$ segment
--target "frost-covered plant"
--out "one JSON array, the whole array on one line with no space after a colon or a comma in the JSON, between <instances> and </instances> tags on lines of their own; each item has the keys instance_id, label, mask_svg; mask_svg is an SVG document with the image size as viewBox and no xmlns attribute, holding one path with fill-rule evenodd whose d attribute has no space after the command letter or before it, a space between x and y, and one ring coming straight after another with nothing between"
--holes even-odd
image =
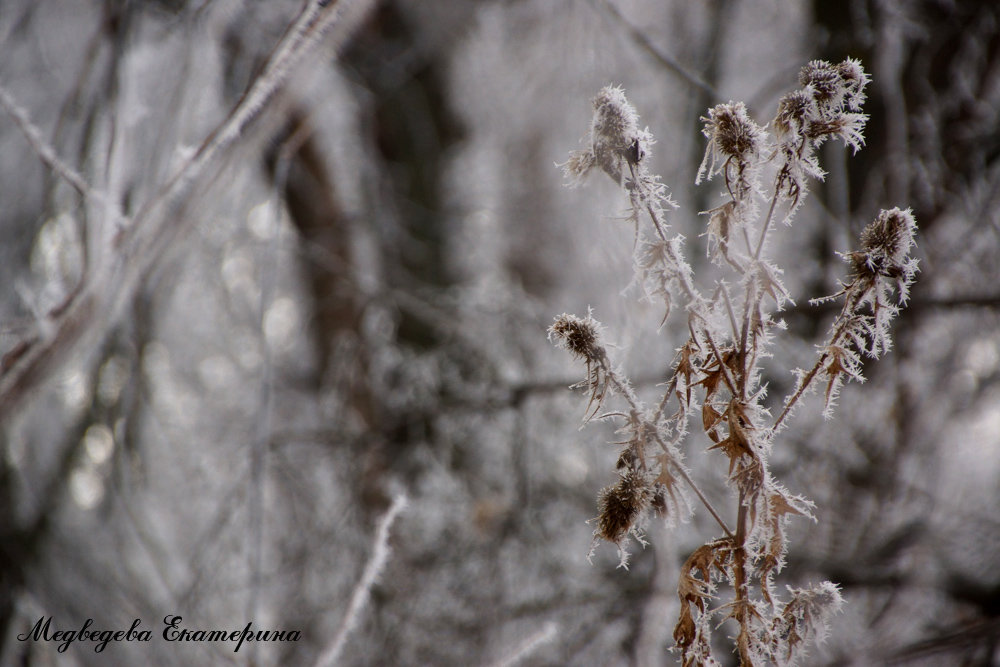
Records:
<instances>
[{"instance_id":1,"label":"frost-covered plant","mask_svg":"<svg viewBox=\"0 0 1000 667\"><path fill-rule=\"evenodd\" d=\"M673 634L683 665L718 665L711 652L711 631L729 618L739 626L735 641L741 665L797 663L809 642L824 637L826 620L843 602L837 586L827 581L806 589L789 589L785 600L775 591L774 576L783 567L787 550L785 528L792 515L814 519L812 502L787 490L770 472L768 461L775 437L802 396L825 381L825 414L829 416L844 379L862 380L862 356L876 358L890 348L889 323L905 302L918 265L909 255L917 226L909 210L883 210L862 232L859 250L842 254L850 269L841 291L815 301L844 300L811 370L793 370L798 379L794 392L781 403L775 418L766 404L760 362L771 353L773 335L784 326L771 315L793 299L781 281L782 270L766 256L767 239L777 215L790 224L805 195L809 179L823 179L815 149L829 138L838 138L856 151L862 146L866 116L860 112L869 78L858 61L850 59L836 65L814 60L800 71L800 88L782 97L768 127L757 125L741 102L716 105L702 120L708 145L695 182L720 178L725 186L726 203L707 212L707 251L715 263L735 273L735 279L720 279L703 292L684 256L683 237L670 234L665 212L674 207L661 180L646 169L653 139L620 88L606 87L595 98L589 148L572 152L563 167L568 180L576 186L596 167L620 184L630 201L629 218L636 227L635 276L646 297L661 299L669 316L673 301L685 304L689 336L676 352L662 398L652 407L643 403L620 368L614 365L603 341L604 327L591 316L560 315L549 329L549 338L585 363L589 400L584 420L614 419L621 435L615 482L599 492L593 549L603 540L617 545L621 565L627 567L630 538L643 542L643 532L653 515L682 520L692 511L692 493L712 515L723 533L695 550L683 565L678 586L680 613ZM708 450L720 453L725 464L738 515L731 528L699 490L685 465L681 447L690 441L689 418L699 412ZM610 397L618 397L620 408L604 408ZM729 588L727 600L719 588L724 582Z\"/></svg>"}]
</instances>

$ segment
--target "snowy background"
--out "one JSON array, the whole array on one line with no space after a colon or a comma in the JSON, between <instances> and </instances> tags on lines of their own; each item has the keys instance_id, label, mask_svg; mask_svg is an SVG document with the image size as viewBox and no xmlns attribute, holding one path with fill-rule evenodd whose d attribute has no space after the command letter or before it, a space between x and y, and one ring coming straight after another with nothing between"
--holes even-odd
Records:
<instances>
[{"instance_id":1,"label":"snowy background","mask_svg":"<svg viewBox=\"0 0 1000 667\"><path fill-rule=\"evenodd\" d=\"M596 494L614 480L610 426L579 428L586 398L567 389L583 371L545 338L554 315L593 310L640 393L654 397L686 332L682 316L656 331L663 311L630 291L633 229L619 218L627 202L607 177L570 190L556 165L584 144L595 93L608 82L623 86L657 143L648 159L680 207L669 217L699 275L712 276L699 212L717 205L721 183L693 184L705 146L699 119L715 103L741 99L762 125L809 60L859 58L871 75L865 148L854 156L839 143L824 146L820 161L828 174L771 249L796 304L781 315L789 326L770 361L769 394L778 400L793 390L792 368L810 365L834 312L807 300L837 291L845 253L880 208L911 207L918 221L919 276L888 357L866 368L867 384L846 386L831 421L814 395L775 443L771 470L785 485L815 501L818 522L795 522L780 586L837 581L847 601L811 665L1000 665L1000 126L1000 6L990 2L884 1L684 0L341 0L343 14L292 67L238 135L210 137L252 84L268 77L267 61L304 6L299 0L5 1L0 8L0 419L0 664L29 665L312 664L343 628L351 594L374 553L378 521L401 493L410 500L391 528L389 558L339 656L344 665L671 665L679 566L719 529L704 510L674 528L655 524L626 572L605 543L588 563ZM49 614L58 627L126 628L137 617L155 634L150 643L75 644L66 652L15 637ZM198 629L298 629L300 642L243 646L159 642L161 619L171 613ZM735 513L722 464L697 429L683 446L688 463L717 507ZM734 661L722 630L717 655Z\"/></svg>"}]
</instances>

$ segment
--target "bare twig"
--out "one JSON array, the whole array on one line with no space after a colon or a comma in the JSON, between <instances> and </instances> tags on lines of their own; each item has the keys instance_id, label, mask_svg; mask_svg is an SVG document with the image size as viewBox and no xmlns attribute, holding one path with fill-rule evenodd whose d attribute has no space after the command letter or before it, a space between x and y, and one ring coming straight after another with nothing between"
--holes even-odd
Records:
<instances>
[{"instance_id":1,"label":"bare twig","mask_svg":"<svg viewBox=\"0 0 1000 667\"><path fill-rule=\"evenodd\" d=\"M704 92L712 97L718 97L716 90L701 78L691 72L674 58L657 47L644 32L627 20L615 6L607 0L593 0L597 5L601 6L610 17L627 31L631 39L648 55L659 64L679 77L687 84Z\"/></svg>"},{"instance_id":2,"label":"bare twig","mask_svg":"<svg viewBox=\"0 0 1000 667\"><path fill-rule=\"evenodd\" d=\"M76 190L84 198L93 202L103 204L106 198L103 193L94 189L81 174L59 157L54 147L42 136L42 132L31 120L27 111L16 102L10 93L4 86L0 84L0 107L10 116L24 136L28 143L44 164Z\"/></svg>"},{"instance_id":3,"label":"bare twig","mask_svg":"<svg viewBox=\"0 0 1000 667\"><path fill-rule=\"evenodd\" d=\"M495 667L512 667L520 663L536 651L540 647L553 641L556 637L558 633L558 625L553 622L548 622L537 632L532 634L510 653L494 663Z\"/></svg>"},{"instance_id":4,"label":"bare twig","mask_svg":"<svg viewBox=\"0 0 1000 667\"><path fill-rule=\"evenodd\" d=\"M78 346L93 337L98 337L115 323L128 300L163 253L167 244L190 224L179 212L194 186L203 180L209 168L228 152L297 69L335 27L350 28L371 4L369 0L345 0L341 3L309 0L274 50L267 65L226 118L201 144L194 154L129 221L118 214L110 222L119 227L108 248L93 249L104 258L67 297L65 301L47 314L46 320L35 324L39 332L30 332L13 345L0 364L0 421L10 416L41 385L45 383ZM25 111L0 87L0 105L14 119L41 160L87 198L103 203L105 194L95 191L77 172L65 164L43 139ZM339 40L347 34L341 31Z\"/></svg>"},{"instance_id":5,"label":"bare twig","mask_svg":"<svg viewBox=\"0 0 1000 667\"><path fill-rule=\"evenodd\" d=\"M349 636L357 626L361 615L368 603L373 584L384 568L390 554L388 543L389 532L398 515L406 508L408 500L404 493L395 497L389 509L379 522L371 555L359 581L355 587L339 629L331 642L322 652L315 662L316 667L328 667L336 664Z\"/></svg>"}]
</instances>

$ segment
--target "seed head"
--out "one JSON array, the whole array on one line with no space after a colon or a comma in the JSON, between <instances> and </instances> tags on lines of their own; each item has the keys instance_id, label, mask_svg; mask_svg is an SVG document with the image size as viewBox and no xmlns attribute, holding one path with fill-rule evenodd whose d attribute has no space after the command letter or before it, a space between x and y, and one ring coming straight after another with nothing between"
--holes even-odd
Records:
<instances>
[{"instance_id":1,"label":"seed head","mask_svg":"<svg viewBox=\"0 0 1000 667\"><path fill-rule=\"evenodd\" d=\"M907 257L914 242L916 223L911 211L894 208L881 211L875 220L863 230L860 239L861 251L850 253L848 257L854 270L854 274L872 284L879 277L895 279L904 287L913 280L917 270L917 260Z\"/></svg>"},{"instance_id":2,"label":"seed head","mask_svg":"<svg viewBox=\"0 0 1000 667\"><path fill-rule=\"evenodd\" d=\"M815 92L815 96L818 101L826 101L835 97L839 92L841 85L841 79L837 70L828 62L821 60L813 60L800 70L799 82L802 87L811 86Z\"/></svg>"},{"instance_id":3,"label":"seed head","mask_svg":"<svg viewBox=\"0 0 1000 667\"><path fill-rule=\"evenodd\" d=\"M883 210L873 222L866 226L861 235L860 239L863 250L871 254L876 253L881 254L898 263L903 261L914 241L914 235L916 224L911 210L902 210L897 207L887 211Z\"/></svg>"},{"instance_id":4,"label":"seed head","mask_svg":"<svg viewBox=\"0 0 1000 667\"><path fill-rule=\"evenodd\" d=\"M837 71L845 88L845 102L852 111L858 111L862 108L865 98L865 88L871 80L858 59L848 58L836 66Z\"/></svg>"},{"instance_id":5,"label":"seed head","mask_svg":"<svg viewBox=\"0 0 1000 667\"><path fill-rule=\"evenodd\" d=\"M634 108L628 101L621 87L605 86L593 100L594 113L592 124L592 140L619 154L625 154L640 135L638 124L638 116Z\"/></svg>"},{"instance_id":6,"label":"seed head","mask_svg":"<svg viewBox=\"0 0 1000 667\"><path fill-rule=\"evenodd\" d=\"M774 121L775 126L780 134L798 137L802 129L807 126L810 120L816 116L816 109L813 97L806 90L797 90L783 96L779 102L777 114Z\"/></svg>"},{"instance_id":7,"label":"seed head","mask_svg":"<svg viewBox=\"0 0 1000 667\"><path fill-rule=\"evenodd\" d=\"M598 496L599 517L595 535L602 539L618 544L627 537L645 510L649 508L654 496L653 490L643 473L635 471L627 471L621 477L616 485L604 488Z\"/></svg>"},{"instance_id":8,"label":"seed head","mask_svg":"<svg viewBox=\"0 0 1000 667\"><path fill-rule=\"evenodd\" d=\"M743 102L730 103L720 104L709 110L709 116L701 118L705 123L703 133L721 154L727 158L733 157L739 160L745 160L759 152L763 131L749 116Z\"/></svg>"},{"instance_id":9,"label":"seed head","mask_svg":"<svg viewBox=\"0 0 1000 667\"><path fill-rule=\"evenodd\" d=\"M580 318L574 315L566 314L559 315L548 329L548 336L550 340L569 351L577 357L590 361L596 361L604 357L605 353L601 340L601 324L589 315L585 318Z\"/></svg>"},{"instance_id":10,"label":"seed head","mask_svg":"<svg viewBox=\"0 0 1000 667\"><path fill-rule=\"evenodd\" d=\"M615 180L620 182L624 176L628 175L630 167L635 167L648 155L653 139L649 132L638 128L638 115L620 87L605 86L593 100L594 111L590 134L593 163Z\"/></svg>"},{"instance_id":11,"label":"seed head","mask_svg":"<svg viewBox=\"0 0 1000 667\"><path fill-rule=\"evenodd\" d=\"M716 174L723 174L729 183L731 165L741 176L741 184L736 186L740 191L737 195L740 199L753 189L754 174L766 132L749 117L743 102L728 102L709 109L708 116L700 118L704 123L702 134L709 139L704 157L696 178L696 184L701 182L702 178L710 179Z\"/></svg>"},{"instance_id":12,"label":"seed head","mask_svg":"<svg viewBox=\"0 0 1000 667\"><path fill-rule=\"evenodd\" d=\"M812 91L814 98L824 112L838 114L842 112L845 105L853 111L859 111L865 99L864 89L870 81L859 60L849 58L836 65L832 65L828 62L820 60L813 60L800 71L799 82L804 88Z\"/></svg>"}]
</instances>

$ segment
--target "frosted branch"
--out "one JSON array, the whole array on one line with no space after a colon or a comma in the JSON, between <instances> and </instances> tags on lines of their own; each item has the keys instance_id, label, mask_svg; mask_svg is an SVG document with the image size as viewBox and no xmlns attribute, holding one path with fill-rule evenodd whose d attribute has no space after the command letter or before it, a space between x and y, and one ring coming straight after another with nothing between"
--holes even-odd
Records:
<instances>
[{"instance_id":1,"label":"frosted branch","mask_svg":"<svg viewBox=\"0 0 1000 667\"><path fill-rule=\"evenodd\" d=\"M318 667L329 667L336 664L351 633L355 630L362 614L370 599L371 588L383 570L391 553L388 543L390 530L398 515L406 508L408 501L405 494L399 494L394 499L389 509L381 519L377 528L371 556L359 581L353 591L343 620L333 640L322 652L314 664Z\"/></svg>"}]
</instances>

